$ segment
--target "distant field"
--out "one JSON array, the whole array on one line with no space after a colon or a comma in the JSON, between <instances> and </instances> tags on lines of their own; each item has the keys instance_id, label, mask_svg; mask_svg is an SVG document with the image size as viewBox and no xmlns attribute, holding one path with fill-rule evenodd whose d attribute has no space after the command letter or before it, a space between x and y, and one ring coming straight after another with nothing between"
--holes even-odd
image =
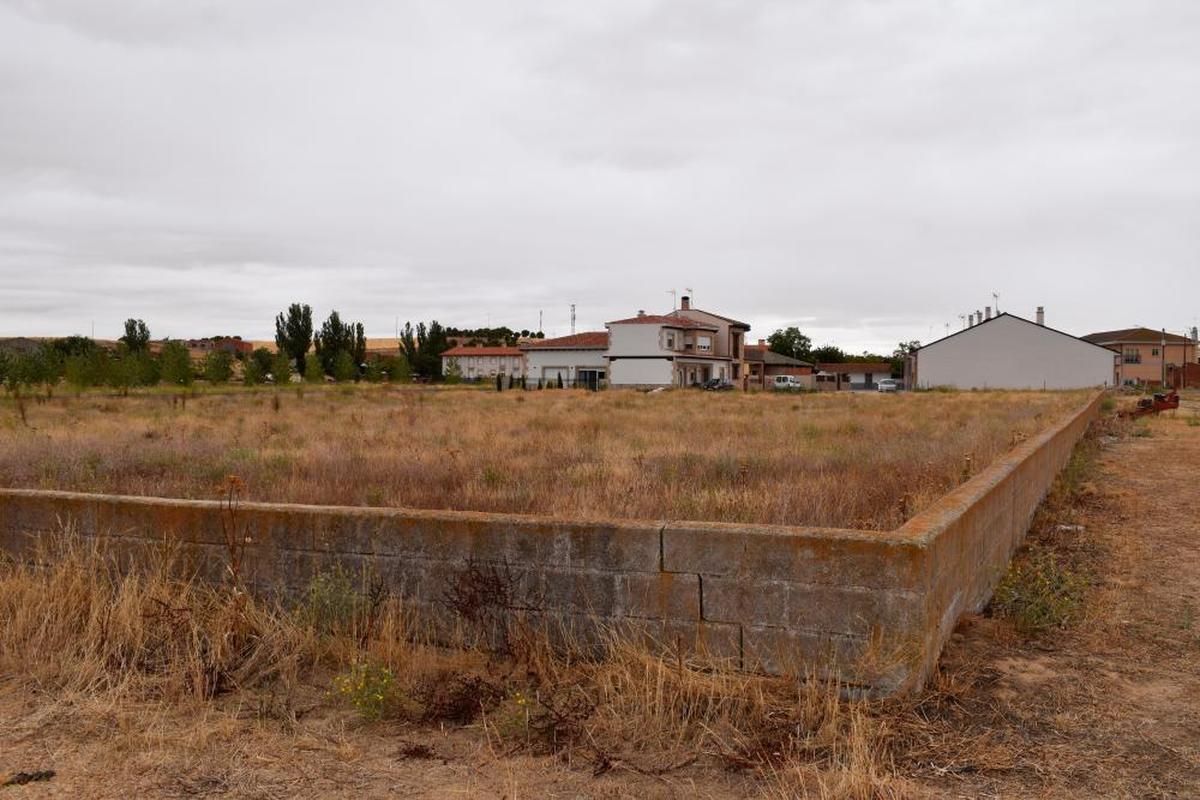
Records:
<instances>
[{"instance_id":1,"label":"distant field","mask_svg":"<svg viewBox=\"0 0 1200 800\"><path fill-rule=\"evenodd\" d=\"M1083 401L1083 393L1021 392L781 395L678 391L650 394L630 392L520 391L370 387L359 390L282 390L276 411L272 391L192 397L183 404L168 396L57 398L27 405L24 425L10 397L0 405L0 485L193 498L212 497L226 474L244 478L249 500L499 511L567 517L609 517L721 521L891 529L1025 438Z\"/></svg>"}]
</instances>

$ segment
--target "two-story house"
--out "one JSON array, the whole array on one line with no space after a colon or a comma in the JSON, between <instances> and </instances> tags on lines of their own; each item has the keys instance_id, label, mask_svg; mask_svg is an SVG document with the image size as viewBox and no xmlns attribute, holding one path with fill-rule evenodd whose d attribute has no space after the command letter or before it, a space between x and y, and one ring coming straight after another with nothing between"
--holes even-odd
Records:
<instances>
[{"instance_id":1,"label":"two-story house","mask_svg":"<svg viewBox=\"0 0 1200 800\"><path fill-rule=\"evenodd\" d=\"M609 380L612 386L693 386L714 379L740 384L745 373L744 336L749 329L749 324L690 307L689 298L685 296L679 309L664 315L651 315L641 311L634 317L608 322L609 342L607 357L609 364Z\"/></svg>"},{"instance_id":2,"label":"two-story house","mask_svg":"<svg viewBox=\"0 0 1200 800\"><path fill-rule=\"evenodd\" d=\"M1161 384L1174 369L1197 362L1197 342L1188 337L1142 327L1094 333L1081 337L1086 341L1105 347L1120 354L1115 366L1114 385L1141 384Z\"/></svg>"}]
</instances>

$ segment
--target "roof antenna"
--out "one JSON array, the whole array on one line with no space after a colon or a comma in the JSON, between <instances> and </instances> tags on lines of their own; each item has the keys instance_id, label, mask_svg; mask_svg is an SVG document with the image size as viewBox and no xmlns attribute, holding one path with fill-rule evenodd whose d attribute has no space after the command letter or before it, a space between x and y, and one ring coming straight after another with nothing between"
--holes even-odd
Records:
<instances>
[{"instance_id":1,"label":"roof antenna","mask_svg":"<svg viewBox=\"0 0 1200 800\"><path fill-rule=\"evenodd\" d=\"M570 323L571 335L574 335L576 331L576 306L573 302L570 306Z\"/></svg>"},{"instance_id":2,"label":"roof antenna","mask_svg":"<svg viewBox=\"0 0 1200 800\"><path fill-rule=\"evenodd\" d=\"M695 303L694 290L689 287L685 287L685 290L690 298L692 307L694 307Z\"/></svg>"},{"instance_id":3,"label":"roof antenna","mask_svg":"<svg viewBox=\"0 0 1200 800\"><path fill-rule=\"evenodd\" d=\"M676 310L677 306L676 295L677 297L677 292L674 288L670 290L666 292L672 295L672 311Z\"/></svg>"},{"instance_id":4,"label":"roof antenna","mask_svg":"<svg viewBox=\"0 0 1200 800\"><path fill-rule=\"evenodd\" d=\"M1000 310L998 302L999 297L999 293L993 291L992 296L994 300L994 305L997 317L1000 315Z\"/></svg>"}]
</instances>

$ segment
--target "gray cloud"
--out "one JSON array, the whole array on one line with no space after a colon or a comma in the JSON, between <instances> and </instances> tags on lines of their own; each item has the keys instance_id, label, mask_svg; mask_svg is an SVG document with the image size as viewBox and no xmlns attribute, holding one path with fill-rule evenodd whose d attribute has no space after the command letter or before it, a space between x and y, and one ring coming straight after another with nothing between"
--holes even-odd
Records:
<instances>
[{"instance_id":1,"label":"gray cloud","mask_svg":"<svg viewBox=\"0 0 1200 800\"><path fill-rule=\"evenodd\" d=\"M399 319L436 317L455 324L535 325L543 308L549 332L565 332L568 303L577 302L581 327L669 303L667 289L695 288L698 302L752 322L756 336L788 323L856 351L939 334L1000 291L1001 306L1023 314L1046 304L1051 323L1076 332L1136 324L1181 328L1194 323L1200 211L1200 105L1199 7L1190 2L1063 2L1030 7L998 2L562 2L544 5L355 2L336 5L298 0L71 2L0 2L0 333L116 332L125 316L144 316L156 334L267 336L275 311L296 299L341 312L385 336Z\"/></svg>"}]
</instances>

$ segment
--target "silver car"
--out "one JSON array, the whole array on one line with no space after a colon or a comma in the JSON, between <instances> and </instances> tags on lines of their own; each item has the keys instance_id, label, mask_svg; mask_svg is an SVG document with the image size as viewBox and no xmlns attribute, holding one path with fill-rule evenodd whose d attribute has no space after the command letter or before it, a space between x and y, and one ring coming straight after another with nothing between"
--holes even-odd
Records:
<instances>
[{"instance_id":1,"label":"silver car","mask_svg":"<svg viewBox=\"0 0 1200 800\"><path fill-rule=\"evenodd\" d=\"M880 392L897 392L902 388L899 380L892 378L885 378L887 379L882 379L877 382L877 390Z\"/></svg>"}]
</instances>

